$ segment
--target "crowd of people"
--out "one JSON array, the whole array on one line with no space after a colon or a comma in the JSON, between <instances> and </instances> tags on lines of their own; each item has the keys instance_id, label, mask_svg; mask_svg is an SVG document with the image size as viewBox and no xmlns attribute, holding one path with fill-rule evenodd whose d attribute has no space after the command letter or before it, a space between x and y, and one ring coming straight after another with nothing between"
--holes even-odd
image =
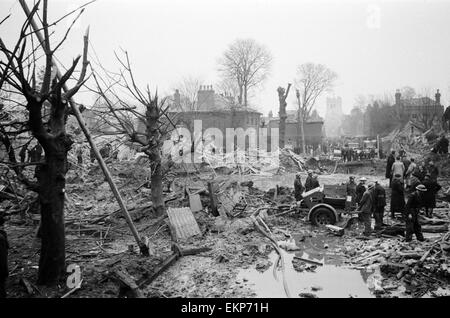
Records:
<instances>
[{"instance_id":1,"label":"crowd of people","mask_svg":"<svg viewBox=\"0 0 450 318\"><path fill-rule=\"evenodd\" d=\"M429 161L427 165L423 163L419 164L415 162L414 158L407 159L405 149L400 149L397 157L394 149L387 158L386 177L389 181L389 186L391 190L390 215L392 219L396 219L396 214L400 214L401 218L406 224L406 241L411 241L414 233L418 241L424 240L418 217L422 208L426 217L432 218L433 210L436 206L436 196L441 187L437 181L439 170L433 161ZM363 176L356 184L354 176L350 176L346 186L347 201L348 205L358 212L360 221L365 225L363 235L367 237L372 234L371 217L375 219L374 232L381 231L385 225L383 220L386 204L386 191L382 185L376 181L366 185L367 179ZM297 201L302 200L302 194L320 186L317 176L310 169L303 187L300 173L298 173L294 182L294 194Z\"/></svg>"}]
</instances>

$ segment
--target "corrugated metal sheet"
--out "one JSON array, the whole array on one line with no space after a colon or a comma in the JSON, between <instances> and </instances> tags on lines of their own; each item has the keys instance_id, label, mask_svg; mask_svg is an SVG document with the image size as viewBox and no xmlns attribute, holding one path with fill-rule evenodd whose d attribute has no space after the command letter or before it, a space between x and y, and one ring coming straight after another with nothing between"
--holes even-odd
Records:
<instances>
[{"instance_id":1,"label":"corrugated metal sheet","mask_svg":"<svg viewBox=\"0 0 450 318\"><path fill-rule=\"evenodd\" d=\"M201 232L192 212L189 207L185 207L181 208L169 208L167 214L168 212L169 221L172 227L175 232L176 239L187 239L192 236L197 235L201 235Z\"/></svg>"}]
</instances>

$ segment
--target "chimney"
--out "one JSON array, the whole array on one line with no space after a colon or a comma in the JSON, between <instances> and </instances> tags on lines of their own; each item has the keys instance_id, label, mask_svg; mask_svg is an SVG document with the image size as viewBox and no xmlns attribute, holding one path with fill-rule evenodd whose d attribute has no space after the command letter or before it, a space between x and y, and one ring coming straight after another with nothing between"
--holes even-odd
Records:
<instances>
[{"instance_id":1,"label":"chimney","mask_svg":"<svg viewBox=\"0 0 450 318\"><path fill-rule=\"evenodd\" d=\"M401 95L400 91L397 89L395 95L395 103L396 105L400 105L400 101Z\"/></svg>"},{"instance_id":2,"label":"chimney","mask_svg":"<svg viewBox=\"0 0 450 318\"><path fill-rule=\"evenodd\" d=\"M273 113L271 109L268 114L269 119L270 118L273 118Z\"/></svg>"},{"instance_id":3,"label":"chimney","mask_svg":"<svg viewBox=\"0 0 450 318\"><path fill-rule=\"evenodd\" d=\"M212 85L201 85L197 96L198 109L203 110L215 109L215 93L213 89Z\"/></svg>"},{"instance_id":4,"label":"chimney","mask_svg":"<svg viewBox=\"0 0 450 318\"><path fill-rule=\"evenodd\" d=\"M437 91L435 95L435 101L437 105L440 105L440 99L441 95L438 88Z\"/></svg>"},{"instance_id":5,"label":"chimney","mask_svg":"<svg viewBox=\"0 0 450 318\"><path fill-rule=\"evenodd\" d=\"M178 89L176 89L174 95L174 105L176 108L180 108L181 106L181 99L180 94Z\"/></svg>"}]
</instances>

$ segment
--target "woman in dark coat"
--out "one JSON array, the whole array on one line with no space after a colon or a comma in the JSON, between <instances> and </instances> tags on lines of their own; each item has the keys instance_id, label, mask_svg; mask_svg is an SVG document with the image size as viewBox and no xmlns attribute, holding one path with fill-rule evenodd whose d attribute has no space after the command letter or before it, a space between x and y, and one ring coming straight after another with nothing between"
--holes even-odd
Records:
<instances>
[{"instance_id":1,"label":"woman in dark coat","mask_svg":"<svg viewBox=\"0 0 450 318\"><path fill-rule=\"evenodd\" d=\"M441 186L434 180L433 180L429 174L427 174L424 179L423 184L427 189L428 190L424 193L423 200L423 205L425 209L426 216L431 218L433 210L436 206L436 194L441 188Z\"/></svg>"},{"instance_id":2,"label":"woman in dark coat","mask_svg":"<svg viewBox=\"0 0 450 318\"><path fill-rule=\"evenodd\" d=\"M391 202L390 206L391 212L391 217L395 219L395 212L399 212L403 214L405 208L404 191L404 185L402 181L402 177L400 174L396 174L393 178L392 181Z\"/></svg>"},{"instance_id":3,"label":"woman in dark coat","mask_svg":"<svg viewBox=\"0 0 450 318\"><path fill-rule=\"evenodd\" d=\"M388 156L387 161L385 177L388 179L390 179L389 186L391 187L392 178L391 171L392 166L395 161L395 151L392 151L390 155Z\"/></svg>"}]
</instances>

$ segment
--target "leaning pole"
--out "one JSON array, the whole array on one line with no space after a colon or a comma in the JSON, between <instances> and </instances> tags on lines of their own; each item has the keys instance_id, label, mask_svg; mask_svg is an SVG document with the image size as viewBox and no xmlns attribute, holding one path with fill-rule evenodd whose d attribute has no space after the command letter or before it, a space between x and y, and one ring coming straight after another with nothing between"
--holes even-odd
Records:
<instances>
[{"instance_id":1,"label":"leaning pole","mask_svg":"<svg viewBox=\"0 0 450 318\"><path fill-rule=\"evenodd\" d=\"M145 255L149 255L149 250L147 245L141 240L140 236L135 227L128 211L105 163L96 146L88 129L85 124L77 105L71 96L69 103L78 122L80 127L89 143L102 170L119 205L123 214L138 245L142 254ZM40 43L44 48L44 39L33 17L30 18L31 25ZM27 17L30 17L31 13L25 1L26 0L19 0L20 3ZM53 56L52 59L52 63L55 68L57 78L61 79L61 73ZM69 89L65 83L62 88L66 93ZM88 39L89 27L85 36L85 42ZM85 49L87 49L87 42L85 45Z\"/></svg>"}]
</instances>

